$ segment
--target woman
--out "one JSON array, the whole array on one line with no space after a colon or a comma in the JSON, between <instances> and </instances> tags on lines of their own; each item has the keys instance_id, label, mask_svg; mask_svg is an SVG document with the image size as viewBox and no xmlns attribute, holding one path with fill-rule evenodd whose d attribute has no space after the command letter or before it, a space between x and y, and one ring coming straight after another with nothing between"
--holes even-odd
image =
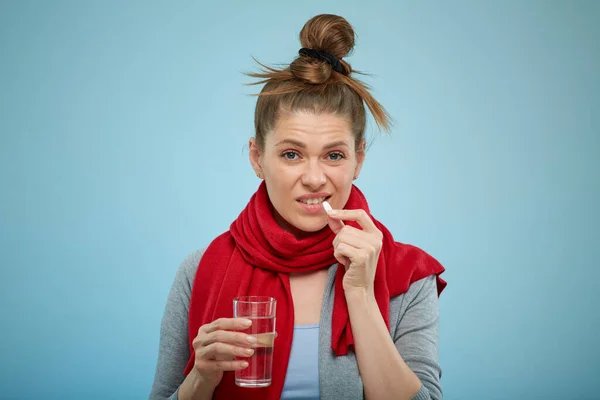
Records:
<instances>
[{"instance_id":1,"label":"woman","mask_svg":"<svg viewBox=\"0 0 600 400\"><path fill-rule=\"evenodd\" d=\"M438 359L438 297L446 283L438 276L445 270L435 259L416 247L395 242L389 230L370 215L365 197L351 182L358 177L365 157L365 103L380 127L388 128L386 112L361 83L353 78L351 66L342 58L354 47L354 32L347 20L335 15L318 15L307 22L300 34L302 49L289 67L279 71L268 67L261 73L251 75L265 84L258 99L255 114L256 136L250 140L250 163L262 182L246 207L227 232L216 238L205 251L193 254L182 264L171 290L162 323L158 364L150 399L369 399L442 399ZM252 353L243 319L232 318L232 298L241 295L264 295L277 298L277 322L272 383L268 388L252 389L236 387L232 372L248 366L242 359ZM334 210L324 212L323 201L329 202Z\"/></svg>"}]
</instances>

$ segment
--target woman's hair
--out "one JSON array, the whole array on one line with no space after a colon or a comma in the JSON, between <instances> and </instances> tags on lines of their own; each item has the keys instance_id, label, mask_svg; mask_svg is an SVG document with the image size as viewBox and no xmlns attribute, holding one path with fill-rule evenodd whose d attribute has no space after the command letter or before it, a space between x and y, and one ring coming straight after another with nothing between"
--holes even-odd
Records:
<instances>
[{"instance_id":1,"label":"woman's hair","mask_svg":"<svg viewBox=\"0 0 600 400\"><path fill-rule=\"evenodd\" d=\"M352 51L355 43L354 29L343 17L327 14L312 17L304 26L299 35L302 48L300 55L287 68L277 69L258 63L264 68L261 72L246 74L252 77L262 79L252 84L265 84L258 97L255 112L255 128L256 140L259 148L264 148L266 134L273 129L279 117L284 113L299 111L308 111L316 114L330 113L349 119L357 150L364 137L366 120L365 103L371 112L379 128L389 129L389 117L386 111L372 96L367 85L351 76L353 72L352 67L343 58Z\"/></svg>"}]
</instances>

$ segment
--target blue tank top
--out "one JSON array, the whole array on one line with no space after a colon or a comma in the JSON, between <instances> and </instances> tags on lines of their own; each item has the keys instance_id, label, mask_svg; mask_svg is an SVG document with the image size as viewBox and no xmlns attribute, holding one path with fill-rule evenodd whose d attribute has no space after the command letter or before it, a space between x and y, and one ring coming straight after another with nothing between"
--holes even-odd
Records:
<instances>
[{"instance_id":1,"label":"blue tank top","mask_svg":"<svg viewBox=\"0 0 600 400\"><path fill-rule=\"evenodd\" d=\"M318 400L320 397L318 363L319 329L318 323L313 325L298 325L294 327L294 332L287 372L281 397L281 400Z\"/></svg>"}]
</instances>

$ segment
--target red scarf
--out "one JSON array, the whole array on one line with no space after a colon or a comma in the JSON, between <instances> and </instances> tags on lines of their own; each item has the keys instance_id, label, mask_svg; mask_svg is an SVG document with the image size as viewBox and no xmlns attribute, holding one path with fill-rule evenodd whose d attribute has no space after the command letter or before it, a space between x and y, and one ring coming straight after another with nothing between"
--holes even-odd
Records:
<instances>
[{"instance_id":1,"label":"red scarf","mask_svg":"<svg viewBox=\"0 0 600 400\"><path fill-rule=\"evenodd\" d=\"M276 299L277 337L275 345L271 386L264 388L240 388L235 385L233 372L225 372L222 380L214 392L213 399L257 399L275 400L281 397L291 349L294 324L294 311L288 273L313 271L328 267L337 262L333 255L332 241L336 236L328 227L306 238L298 239L278 225L273 215L273 208L269 200L264 181L246 207L231 225L229 231L217 237L206 249L201 259L192 289L188 325L191 356L185 370L186 375L192 370L195 359L192 342L201 326L221 317L232 318L233 297L244 295L272 296ZM439 295L447 284L439 275L445 270L433 257L416 247L395 242L386 227L371 216L375 224L383 234L383 245L378 262L374 285L375 297L382 315L389 330L389 299L406 292L412 283L433 274L437 274L437 290ZM331 347L337 356L345 355L354 344L342 282L345 268L339 267L335 279L335 292L332 325ZM345 209L363 209L369 213L367 201L359 189L353 186ZM348 225L359 227L354 222L348 221Z\"/></svg>"}]
</instances>

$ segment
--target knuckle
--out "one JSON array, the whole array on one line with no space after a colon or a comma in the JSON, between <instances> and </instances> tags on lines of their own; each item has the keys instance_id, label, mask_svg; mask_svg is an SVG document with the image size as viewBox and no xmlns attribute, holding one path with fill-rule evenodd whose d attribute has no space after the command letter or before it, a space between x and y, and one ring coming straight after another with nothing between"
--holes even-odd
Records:
<instances>
[{"instance_id":1,"label":"knuckle","mask_svg":"<svg viewBox=\"0 0 600 400\"><path fill-rule=\"evenodd\" d=\"M197 336L205 334L207 334L211 326L211 323L207 323L209 324L205 324L200 327L197 332Z\"/></svg>"},{"instance_id":2,"label":"knuckle","mask_svg":"<svg viewBox=\"0 0 600 400\"><path fill-rule=\"evenodd\" d=\"M224 352L224 347L223 343L217 342L216 342L212 344L215 353L220 354Z\"/></svg>"},{"instance_id":3,"label":"knuckle","mask_svg":"<svg viewBox=\"0 0 600 400\"><path fill-rule=\"evenodd\" d=\"M213 355L218 353L218 343L212 343L210 344L209 344L204 347L203 347L205 354L213 354Z\"/></svg>"},{"instance_id":4,"label":"knuckle","mask_svg":"<svg viewBox=\"0 0 600 400\"><path fill-rule=\"evenodd\" d=\"M223 318L218 318L211 323L212 327L216 329L222 326L223 322Z\"/></svg>"},{"instance_id":5,"label":"knuckle","mask_svg":"<svg viewBox=\"0 0 600 400\"><path fill-rule=\"evenodd\" d=\"M214 333L213 331L212 337L211 339L215 342L221 342L223 341L223 337L224 335L223 331L215 331Z\"/></svg>"},{"instance_id":6,"label":"knuckle","mask_svg":"<svg viewBox=\"0 0 600 400\"><path fill-rule=\"evenodd\" d=\"M231 352L230 346L224 343L218 341L216 351L218 351L219 354L230 354Z\"/></svg>"},{"instance_id":7,"label":"knuckle","mask_svg":"<svg viewBox=\"0 0 600 400\"><path fill-rule=\"evenodd\" d=\"M209 350L206 346L198 346L200 347L195 347L194 350L198 358L204 358Z\"/></svg>"},{"instance_id":8,"label":"knuckle","mask_svg":"<svg viewBox=\"0 0 600 400\"><path fill-rule=\"evenodd\" d=\"M193 345L194 349L198 349L205 346L205 343L204 336L198 336L192 340L192 347Z\"/></svg>"},{"instance_id":9,"label":"knuckle","mask_svg":"<svg viewBox=\"0 0 600 400\"><path fill-rule=\"evenodd\" d=\"M207 334L203 335L198 338L200 342L203 346L207 346L214 342L213 337L215 336L212 334Z\"/></svg>"}]
</instances>

